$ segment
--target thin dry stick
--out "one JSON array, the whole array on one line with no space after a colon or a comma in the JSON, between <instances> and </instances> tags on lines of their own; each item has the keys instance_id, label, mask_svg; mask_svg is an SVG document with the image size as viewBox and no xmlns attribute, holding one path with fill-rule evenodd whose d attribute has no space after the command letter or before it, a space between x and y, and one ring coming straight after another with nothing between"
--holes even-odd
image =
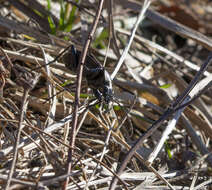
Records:
<instances>
[{"instance_id":1,"label":"thin dry stick","mask_svg":"<svg viewBox=\"0 0 212 190\"><path fill-rule=\"evenodd\" d=\"M201 84L203 85L201 91L198 92L192 99L185 103L180 105L181 106L176 107L175 109L176 111L182 108L183 107L187 106L193 102L207 91L212 87L212 74L210 78L211 81L207 84Z\"/></svg>"},{"instance_id":2,"label":"thin dry stick","mask_svg":"<svg viewBox=\"0 0 212 190\"><path fill-rule=\"evenodd\" d=\"M53 118L55 117L56 109L56 100L57 102L55 94L56 91L53 84L49 81L47 81L48 97L49 97L50 105L49 107L48 116L45 123L45 128L48 125L52 124L54 122ZM51 78L51 74L49 66L47 63L48 63L48 58L45 53L45 52L41 45L40 48L42 52L44 59L44 60L46 64L45 65L46 73L49 78Z\"/></svg>"},{"instance_id":3,"label":"thin dry stick","mask_svg":"<svg viewBox=\"0 0 212 190\"><path fill-rule=\"evenodd\" d=\"M9 64L12 69L13 65L6 51L1 47L0 48L0 52L2 52L2 53L5 57Z\"/></svg>"},{"instance_id":4,"label":"thin dry stick","mask_svg":"<svg viewBox=\"0 0 212 190\"><path fill-rule=\"evenodd\" d=\"M113 129L115 123L115 119L114 121L109 128L106 138L103 149L101 153L100 161L101 163L103 159L105 154L106 154L106 151L109 144L110 136L111 138L111 133ZM88 188L88 185L96 173L97 170L99 166L99 164L98 162L91 176L86 183L86 185L85 189Z\"/></svg>"},{"instance_id":5,"label":"thin dry stick","mask_svg":"<svg viewBox=\"0 0 212 190\"><path fill-rule=\"evenodd\" d=\"M114 52L118 58L121 56L119 52L119 48L118 48L116 36L114 28L113 17L112 18L113 14L113 6L114 0L110 0L108 1L108 5L107 12L108 10L108 15L109 21L108 19L109 27L109 38L113 38L111 39L112 41L112 47ZM110 43L110 40L109 41Z\"/></svg>"},{"instance_id":6,"label":"thin dry stick","mask_svg":"<svg viewBox=\"0 0 212 190\"><path fill-rule=\"evenodd\" d=\"M212 52L211 52L208 57L206 61L202 64L200 69L196 74L194 78L189 85L182 94L177 99L172 105L170 109L169 107L164 113L158 120L154 122L144 135L141 136L127 154L125 158L122 162L120 167L117 172L117 175L121 175L127 165L127 164L135 153L138 148L143 144L144 140L148 138L157 128L159 128L163 121L164 121L175 112L174 108L178 106L184 100L195 85L198 81L199 79L207 68L210 63L211 63L212 59ZM116 186L117 182L117 181L116 177L114 177L110 185L110 190L114 190Z\"/></svg>"},{"instance_id":7,"label":"thin dry stick","mask_svg":"<svg viewBox=\"0 0 212 190\"><path fill-rule=\"evenodd\" d=\"M54 59L47 63L46 63L45 59L44 62L45 65L39 66L31 70L31 71L35 71L40 69L45 66L45 67L57 61L64 53L68 51L69 48L70 50L71 45L67 46L64 50L61 50L63 51L59 53Z\"/></svg>"},{"instance_id":8,"label":"thin dry stick","mask_svg":"<svg viewBox=\"0 0 212 190\"><path fill-rule=\"evenodd\" d=\"M74 147L75 143L76 132L77 128L78 116L79 102L81 86L82 76L84 64L86 57L87 51L95 32L98 22L100 17L101 11L103 7L104 0L100 0L98 5L97 8L97 13L95 18L90 32L88 36L88 39L86 43L83 48L83 50L80 57L80 65L79 70L77 76L77 87L75 95L75 102L73 115L73 119L71 135L70 146L73 147ZM72 163L73 149L70 149L69 151L68 166L67 170L67 174L71 172ZM67 189L67 186L69 182L69 178L67 178L63 188L65 190Z\"/></svg>"},{"instance_id":9,"label":"thin dry stick","mask_svg":"<svg viewBox=\"0 0 212 190\"><path fill-rule=\"evenodd\" d=\"M182 108L176 112L174 117L168 124L168 125L164 131L162 137L161 137L159 142L158 142L156 147L152 153L150 155L148 159L148 161L151 165L153 163L154 159L155 159L162 148L165 142L169 135L175 127L180 117L182 112L184 111L185 107ZM183 103L186 103L189 99L188 97Z\"/></svg>"},{"instance_id":10,"label":"thin dry stick","mask_svg":"<svg viewBox=\"0 0 212 190\"><path fill-rule=\"evenodd\" d=\"M7 183L5 189L6 190L8 190L10 186L11 181L15 168L16 161L17 159L19 146L21 135L22 130L24 127L23 122L24 116L26 112L28 103L27 99L29 91L32 89L37 82L40 75L36 75L34 80L30 80L31 83L27 83L29 81L23 81L26 82L25 85L23 82L24 92L21 108L21 114L19 119L19 123L17 136L16 141L14 148L14 152L13 159L10 171L8 177Z\"/></svg>"},{"instance_id":11,"label":"thin dry stick","mask_svg":"<svg viewBox=\"0 0 212 190\"><path fill-rule=\"evenodd\" d=\"M45 132L45 131L42 130L37 127L31 126L33 125L28 125L28 127L33 129L41 134L46 134L44 135L48 136L56 141L61 144L67 147L67 148L71 148L70 149L74 147L71 147L67 144L54 136L50 134Z\"/></svg>"},{"instance_id":12,"label":"thin dry stick","mask_svg":"<svg viewBox=\"0 0 212 190\"><path fill-rule=\"evenodd\" d=\"M125 111L125 116L121 121L117 128L116 127L116 131L119 131L124 124L127 119L128 119L128 115L132 110L135 105L137 100L137 96L135 94L135 97L129 109L130 110ZM118 102L117 103L120 105Z\"/></svg>"},{"instance_id":13,"label":"thin dry stick","mask_svg":"<svg viewBox=\"0 0 212 190\"><path fill-rule=\"evenodd\" d=\"M24 115L26 111L28 102L27 103L28 92L29 94L29 89L24 89L24 93L22 103L21 109L21 113L19 121L18 131L16 141L14 148L14 152L13 159L9 175L8 176L7 183L5 189L5 190L9 190L10 185L11 181L15 168L16 161L17 159L18 151L18 147L20 140L21 132L24 127L23 122L22 124L24 116Z\"/></svg>"},{"instance_id":14,"label":"thin dry stick","mask_svg":"<svg viewBox=\"0 0 212 190\"><path fill-rule=\"evenodd\" d=\"M151 3L151 1L149 0L145 0L143 7L141 10L141 11L134 26L130 37L128 43L125 48L119 60L119 62L118 62L116 67L111 76L112 81L113 80L121 67L126 57L133 40L135 35L136 30L140 23L144 18L145 13L150 5Z\"/></svg>"},{"instance_id":15,"label":"thin dry stick","mask_svg":"<svg viewBox=\"0 0 212 190\"><path fill-rule=\"evenodd\" d=\"M11 178L11 182L13 182L17 184L23 184L25 186L33 187L37 187L37 184L34 182L30 182L23 179L21 179ZM0 177L1 181L6 181L9 179L7 178L8 176L0 174Z\"/></svg>"},{"instance_id":16,"label":"thin dry stick","mask_svg":"<svg viewBox=\"0 0 212 190\"><path fill-rule=\"evenodd\" d=\"M207 184L209 188L209 186L212 182L212 179L211 178L209 179L208 180L203 182L195 187L194 190L202 189L205 185L206 188Z\"/></svg>"},{"instance_id":17,"label":"thin dry stick","mask_svg":"<svg viewBox=\"0 0 212 190\"><path fill-rule=\"evenodd\" d=\"M207 156L206 160L211 167L212 167L212 154L210 154L209 149L208 151L207 147L201 138L199 138L199 137L196 130L193 128L191 123L183 113L182 116L182 120L184 127L186 130L192 141L197 148L203 156L208 155L208 158Z\"/></svg>"},{"instance_id":18,"label":"thin dry stick","mask_svg":"<svg viewBox=\"0 0 212 190\"><path fill-rule=\"evenodd\" d=\"M200 78L203 74L207 68L212 62L212 53L211 51L205 63L201 65L203 66L200 67L200 69L196 74L194 78L190 83L189 85L185 90L176 100L173 104L172 107L175 108L179 105L181 104L181 103L187 96L192 90L193 88L197 83Z\"/></svg>"}]
</instances>

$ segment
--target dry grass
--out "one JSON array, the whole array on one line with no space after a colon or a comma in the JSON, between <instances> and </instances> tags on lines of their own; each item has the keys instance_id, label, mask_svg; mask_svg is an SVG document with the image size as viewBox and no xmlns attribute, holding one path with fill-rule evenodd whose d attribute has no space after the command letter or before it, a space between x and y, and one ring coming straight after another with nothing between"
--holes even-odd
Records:
<instances>
[{"instance_id":1,"label":"dry grass","mask_svg":"<svg viewBox=\"0 0 212 190\"><path fill-rule=\"evenodd\" d=\"M199 2L188 1L185 3L181 0L176 4L172 1L145 1L145 5L129 0L106 1L101 12L101 1L94 2L82 1L77 4L73 2L67 6L69 12L74 10L72 5L77 5L71 33L64 30L57 30L55 34L50 34L52 29L49 25L48 15L50 15L55 24L59 28L59 14L54 7L61 7L57 2L51 2L52 7L50 13L45 9L47 1L31 1L9 0L1 3L0 10L0 159L0 189L96 189L100 190L113 189L163 189L212 189L212 157L211 153L212 147L212 63L212 27L210 22L212 19L211 2L206 0ZM111 75L113 82L113 100L108 106L104 102L96 106L96 99L92 90L87 85L85 78L80 79L80 74L72 71L65 67L62 54L72 43L82 52L82 63L86 54L92 53ZM80 92L80 99L75 98L75 91ZM99 18L95 15L102 13Z\"/></svg>"}]
</instances>

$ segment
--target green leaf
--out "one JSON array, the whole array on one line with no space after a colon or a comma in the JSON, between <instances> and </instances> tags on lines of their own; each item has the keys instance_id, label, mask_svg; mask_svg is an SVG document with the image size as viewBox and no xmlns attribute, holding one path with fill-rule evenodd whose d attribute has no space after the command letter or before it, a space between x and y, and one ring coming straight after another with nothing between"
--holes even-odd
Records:
<instances>
[{"instance_id":1,"label":"green leaf","mask_svg":"<svg viewBox=\"0 0 212 190\"><path fill-rule=\"evenodd\" d=\"M70 32L72 28L76 17L75 17L77 9L77 7L76 6L72 6L71 12L69 8L70 4L67 3L63 0L59 0L60 8L60 13L59 26L59 30L67 32ZM48 20L52 33L55 34L56 34L56 29L57 29L55 24L53 20L49 15ZM50 12L51 10L51 0L47 0L47 8ZM75 0L75 1L77 4L79 0Z\"/></svg>"},{"instance_id":2,"label":"green leaf","mask_svg":"<svg viewBox=\"0 0 212 190\"><path fill-rule=\"evenodd\" d=\"M65 6L65 2L64 4L63 0L60 0L60 14L59 25L59 29L63 31L64 30L65 22L65 10L64 12Z\"/></svg>"},{"instance_id":3,"label":"green leaf","mask_svg":"<svg viewBox=\"0 0 212 190\"><path fill-rule=\"evenodd\" d=\"M165 89L166 89L172 86L172 84L163 84L165 85L160 86L160 88Z\"/></svg>"},{"instance_id":4,"label":"green leaf","mask_svg":"<svg viewBox=\"0 0 212 190\"><path fill-rule=\"evenodd\" d=\"M117 111L121 110L121 107L117 105L114 105L113 108L116 112Z\"/></svg>"},{"instance_id":5,"label":"green leaf","mask_svg":"<svg viewBox=\"0 0 212 190\"><path fill-rule=\"evenodd\" d=\"M108 30L107 29L103 29L100 35L97 37L93 43L93 46L96 48L104 49L105 47L105 45L103 43L104 40L108 38L109 34L108 36Z\"/></svg>"},{"instance_id":6,"label":"green leaf","mask_svg":"<svg viewBox=\"0 0 212 190\"><path fill-rule=\"evenodd\" d=\"M96 109L100 109L100 105L98 104L96 104L95 107Z\"/></svg>"},{"instance_id":7,"label":"green leaf","mask_svg":"<svg viewBox=\"0 0 212 190\"><path fill-rule=\"evenodd\" d=\"M51 8L51 0L47 0L47 8L50 12Z\"/></svg>"},{"instance_id":8,"label":"green leaf","mask_svg":"<svg viewBox=\"0 0 212 190\"><path fill-rule=\"evenodd\" d=\"M85 98L92 97L92 95L83 93L81 93L80 96L80 98Z\"/></svg>"},{"instance_id":9,"label":"green leaf","mask_svg":"<svg viewBox=\"0 0 212 190\"><path fill-rule=\"evenodd\" d=\"M172 155L171 150L167 142L165 142L165 149L168 155L169 159L172 159L173 156Z\"/></svg>"},{"instance_id":10,"label":"green leaf","mask_svg":"<svg viewBox=\"0 0 212 190\"><path fill-rule=\"evenodd\" d=\"M41 17L44 17L44 15L37 10L35 9L33 9L34 12Z\"/></svg>"},{"instance_id":11,"label":"green leaf","mask_svg":"<svg viewBox=\"0 0 212 190\"><path fill-rule=\"evenodd\" d=\"M75 22L75 17L77 9L77 7L75 6L73 6L68 19L64 27L64 29L66 32L70 32L73 26L74 20ZM66 17L68 14L68 9L69 11L68 6L68 5L67 3L66 12ZM74 1L77 3L78 3L79 0Z\"/></svg>"},{"instance_id":12,"label":"green leaf","mask_svg":"<svg viewBox=\"0 0 212 190\"><path fill-rule=\"evenodd\" d=\"M72 81L68 80L61 84L62 87L64 87L72 83L70 82Z\"/></svg>"},{"instance_id":13,"label":"green leaf","mask_svg":"<svg viewBox=\"0 0 212 190\"><path fill-rule=\"evenodd\" d=\"M48 15L48 20L51 31L52 34L56 34L56 25L55 25L53 20L50 15L49 17Z\"/></svg>"},{"instance_id":14,"label":"green leaf","mask_svg":"<svg viewBox=\"0 0 212 190\"><path fill-rule=\"evenodd\" d=\"M55 25L53 20L50 15L49 17L48 15L48 19L47 17L51 31L52 34L56 34L56 25ZM47 7L48 11L51 11L51 0L47 0Z\"/></svg>"}]
</instances>

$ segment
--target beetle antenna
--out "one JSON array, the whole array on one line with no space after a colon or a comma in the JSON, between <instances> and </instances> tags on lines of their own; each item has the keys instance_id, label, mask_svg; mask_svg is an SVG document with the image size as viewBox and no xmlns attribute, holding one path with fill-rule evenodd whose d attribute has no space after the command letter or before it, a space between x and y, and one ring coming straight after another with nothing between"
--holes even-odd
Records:
<instances>
[{"instance_id":1,"label":"beetle antenna","mask_svg":"<svg viewBox=\"0 0 212 190\"><path fill-rule=\"evenodd\" d=\"M116 97L113 96L113 101L117 103L120 107L122 107L125 114L125 116L122 120L119 126L117 127L116 131L120 129L123 125L127 118L130 124L131 128L133 128L131 120L128 115L130 113L134 106L136 102L137 97L135 96L134 100L132 104L129 109L128 111L124 106L121 106L121 105Z\"/></svg>"},{"instance_id":2,"label":"beetle antenna","mask_svg":"<svg viewBox=\"0 0 212 190\"><path fill-rule=\"evenodd\" d=\"M46 64L36 67L33 69L31 69L31 71L35 71L40 69L45 66L49 65L53 63L59 59L72 45L67 46L62 52L61 52L51 61Z\"/></svg>"}]
</instances>

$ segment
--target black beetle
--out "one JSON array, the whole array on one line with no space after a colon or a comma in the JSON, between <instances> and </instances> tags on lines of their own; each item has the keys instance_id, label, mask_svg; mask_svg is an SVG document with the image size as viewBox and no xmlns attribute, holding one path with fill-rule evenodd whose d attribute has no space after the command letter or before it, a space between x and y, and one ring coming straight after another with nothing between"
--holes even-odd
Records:
<instances>
[{"instance_id":1,"label":"black beetle","mask_svg":"<svg viewBox=\"0 0 212 190\"><path fill-rule=\"evenodd\" d=\"M83 77L85 77L87 81L88 85L93 91L94 94L99 101L100 101L104 100L106 104L109 104L112 98L112 82L109 74L105 69L93 56L89 54L89 55L86 56L84 68L83 73ZM77 72L77 70L79 62L81 52L79 51L72 45L68 52L63 56L63 63L64 61L66 67L75 73Z\"/></svg>"}]
</instances>

